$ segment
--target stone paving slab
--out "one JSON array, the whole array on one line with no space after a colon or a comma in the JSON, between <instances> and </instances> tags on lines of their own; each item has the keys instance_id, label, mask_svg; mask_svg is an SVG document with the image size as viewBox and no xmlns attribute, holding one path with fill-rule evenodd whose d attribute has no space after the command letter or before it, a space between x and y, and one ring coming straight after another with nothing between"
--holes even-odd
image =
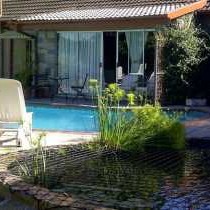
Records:
<instances>
[{"instance_id":1,"label":"stone paving slab","mask_svg":"<svg viewBox=\"0 0 210 210\"><path fill-rule=\"evenodd\" d=\"M184 124L186 129L186 138L189 139L209 139L210 141L210 118L205 119L195 120L187 122Z\"/></svg>"},{"instance_id":2,"label":"stone paving slab","mask_svg":"<svg viewBox=\"0 0 210 210\"><path fill-rule=\"evenodd\" d=\"M94 139L97 135L97 133L91 133L71 132L47 132L37 131L33 131L33 134L32 139L34 139L38 138L40 134L45 133L46 135L43 139L43 145L46 146L69 145L73 145L82 143L89 142ZM23 150L30 149L31 147L27 139L23 139L22 142L22 147L16 147L16 143L15 132L14 134L10 133L4 133L4 135L0 135L0 154L5 153L12 151Z\"/></svg>"}]
</instances>

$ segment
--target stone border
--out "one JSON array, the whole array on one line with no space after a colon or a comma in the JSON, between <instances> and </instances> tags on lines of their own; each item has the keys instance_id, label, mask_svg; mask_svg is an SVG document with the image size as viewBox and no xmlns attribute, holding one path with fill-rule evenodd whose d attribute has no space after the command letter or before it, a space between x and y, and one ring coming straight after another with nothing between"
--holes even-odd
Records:
<instances>
[{"instance_id":1,"label":"stone border","mask_svg":"<svg viewBox=\"0 0 210 210\"><path fill-rule=\"evenodd\" d=\"M11 174L7 172L0 172L0 182L5 185L9 187L11 193L18 193L18 195L23 196L23 197L28 196L32 199L33 199L35 204L37 201L37 206L46 206L49 208L56 208L69 207L69 209L78 209L97 210L102 210L106 209L109 210L113 210L110 208L105 208L103 207L90 204L91 202L86 201L78 200L66 193L58 193L50 191L49 189L38 186L33 185L26 183L19 177Z\"/></svg>"},{"instance_id":2,"label":"stone border","mask_svg":"<svg viewBox=\"0 0 210 210\"><path fill-rule=\"evenodd\" d=\"M21 194L22 195L27 195L38 201L39 201L50 206L57 207L55 206L62 207L71 207L75 200L70 196L68 194L64 194L52 192L46 188L41 187L39 186L35 186L31 184L25 183L22 179L22 178L11 174L7 171L3 171L5 172L0 172L0 182L4 185L8 186L12 193L13 192L17 192Z\"/></svg>"}]
</instances>

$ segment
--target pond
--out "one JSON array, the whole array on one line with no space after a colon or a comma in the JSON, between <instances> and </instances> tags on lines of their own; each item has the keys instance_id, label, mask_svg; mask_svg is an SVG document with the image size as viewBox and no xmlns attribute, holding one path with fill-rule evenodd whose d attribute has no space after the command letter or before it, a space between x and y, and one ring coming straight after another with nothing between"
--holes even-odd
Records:
<instances>
[{"instance_id":1,"label":"pond","mask_svg":"<svg viewBox=\"0 0 210 210\"><path fill-rule=\"evenodd\" d=\"M48 173L47 180L47 185L52 191L56 192L67 193L78 198L100 206L121 209L140 209L138 208L169 210L170 209L194 209L205 210L210 209L210 149L188 149L182 152L166 151L150 151L137 154L132 154L128 153L105 151L102 153L87 149L77 150L73 149L64 149L64 151L55 153L55 150L47 159L47 168ZM17 174L17 167L13 167L12 171Z\"/></svg>"},{"instance_id":2,"label":"pond","mask_svg":"<svg viewBox=\"0 0 210 210\"><path fill-rule=\"evenodd\" d=\"M8 188L2 185L0 185L0 209L3 210L35 210L38 208L33 207L35 204L35 202L29 199L28 200L23 202L19 197L12 194Z\"/></svg>"}]
</instances>

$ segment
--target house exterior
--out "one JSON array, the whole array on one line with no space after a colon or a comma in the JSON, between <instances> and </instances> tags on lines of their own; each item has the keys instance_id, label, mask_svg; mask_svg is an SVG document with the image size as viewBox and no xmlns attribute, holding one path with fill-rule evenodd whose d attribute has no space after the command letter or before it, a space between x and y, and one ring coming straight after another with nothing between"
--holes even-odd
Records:
<instances>
[{"instance_id":1,"label":"house exterior","mask_svg":"<svg viewBox=\"0 0 210 210\"><path fill-rule=\"evenodd\" d=\"M39 75L48 75L49 83L58 77L64 79L59 84L63 91L67 93L72 93L71 86L76 83L80 83L84 81L86 74L91 79L97 79L103 87L107 84L115 82L120 82L122 87L126 90L143 90L149 87L151 95L158 97L157 87L159 82L158 78L161 73L159 68L160 64L158 60L159 47L154 35L165 25L171 24L184 15L191 14L205 7L208 1L204 0L98 0L26 0L2 0L1 5L0 30L0 77L12 78L21 71L30 71L31 69ZM37 76L33 82L37 84L40 82Z\"/></svg>"}]
</instances>

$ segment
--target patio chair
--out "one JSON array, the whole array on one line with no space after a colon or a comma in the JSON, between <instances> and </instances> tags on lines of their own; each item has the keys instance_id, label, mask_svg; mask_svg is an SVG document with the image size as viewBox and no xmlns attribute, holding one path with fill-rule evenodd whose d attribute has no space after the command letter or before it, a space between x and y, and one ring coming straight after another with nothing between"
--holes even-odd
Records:
<instances>
[{"instance_id":1,"label":"patio chair","mask_svg":"<svg viewBox=\"0 0 210 210\"><path fill-rule=\"evenodd\" d=\"M32 130L32 113L27 113L26 110L25 102L21 83L19 81L11 79L4 79L0 78L0 133L11 132L17 133L16 134L16 142L17 146L21 146L23 138L30 140L31 140Z\"/></svg>"},{"instance_id":2,"label":"patio chair","mask_svg":"<svg viewBox=\"0 0 210 210\"><path fill-rule=\"evenodd\" d=\"M138 75L128 74L129 75L125 75L122 80L121 83L121 88L125 90L125 91L129 91L136 88L137 87Z\"/></svg>"},{"instance_id":3,"label":"patio chair","mask_svg":"<svg viewBox=\"0 0 210 210\"><path fill-rule=\"evenodd\" d=\"M75 85L71 86L71 89L75 91L76 93L76 97L80 96L84 96L83 92L88 78L88 74L86 74L84 81L83 80L82 85Z\"/></svg>"}]
</instances>

